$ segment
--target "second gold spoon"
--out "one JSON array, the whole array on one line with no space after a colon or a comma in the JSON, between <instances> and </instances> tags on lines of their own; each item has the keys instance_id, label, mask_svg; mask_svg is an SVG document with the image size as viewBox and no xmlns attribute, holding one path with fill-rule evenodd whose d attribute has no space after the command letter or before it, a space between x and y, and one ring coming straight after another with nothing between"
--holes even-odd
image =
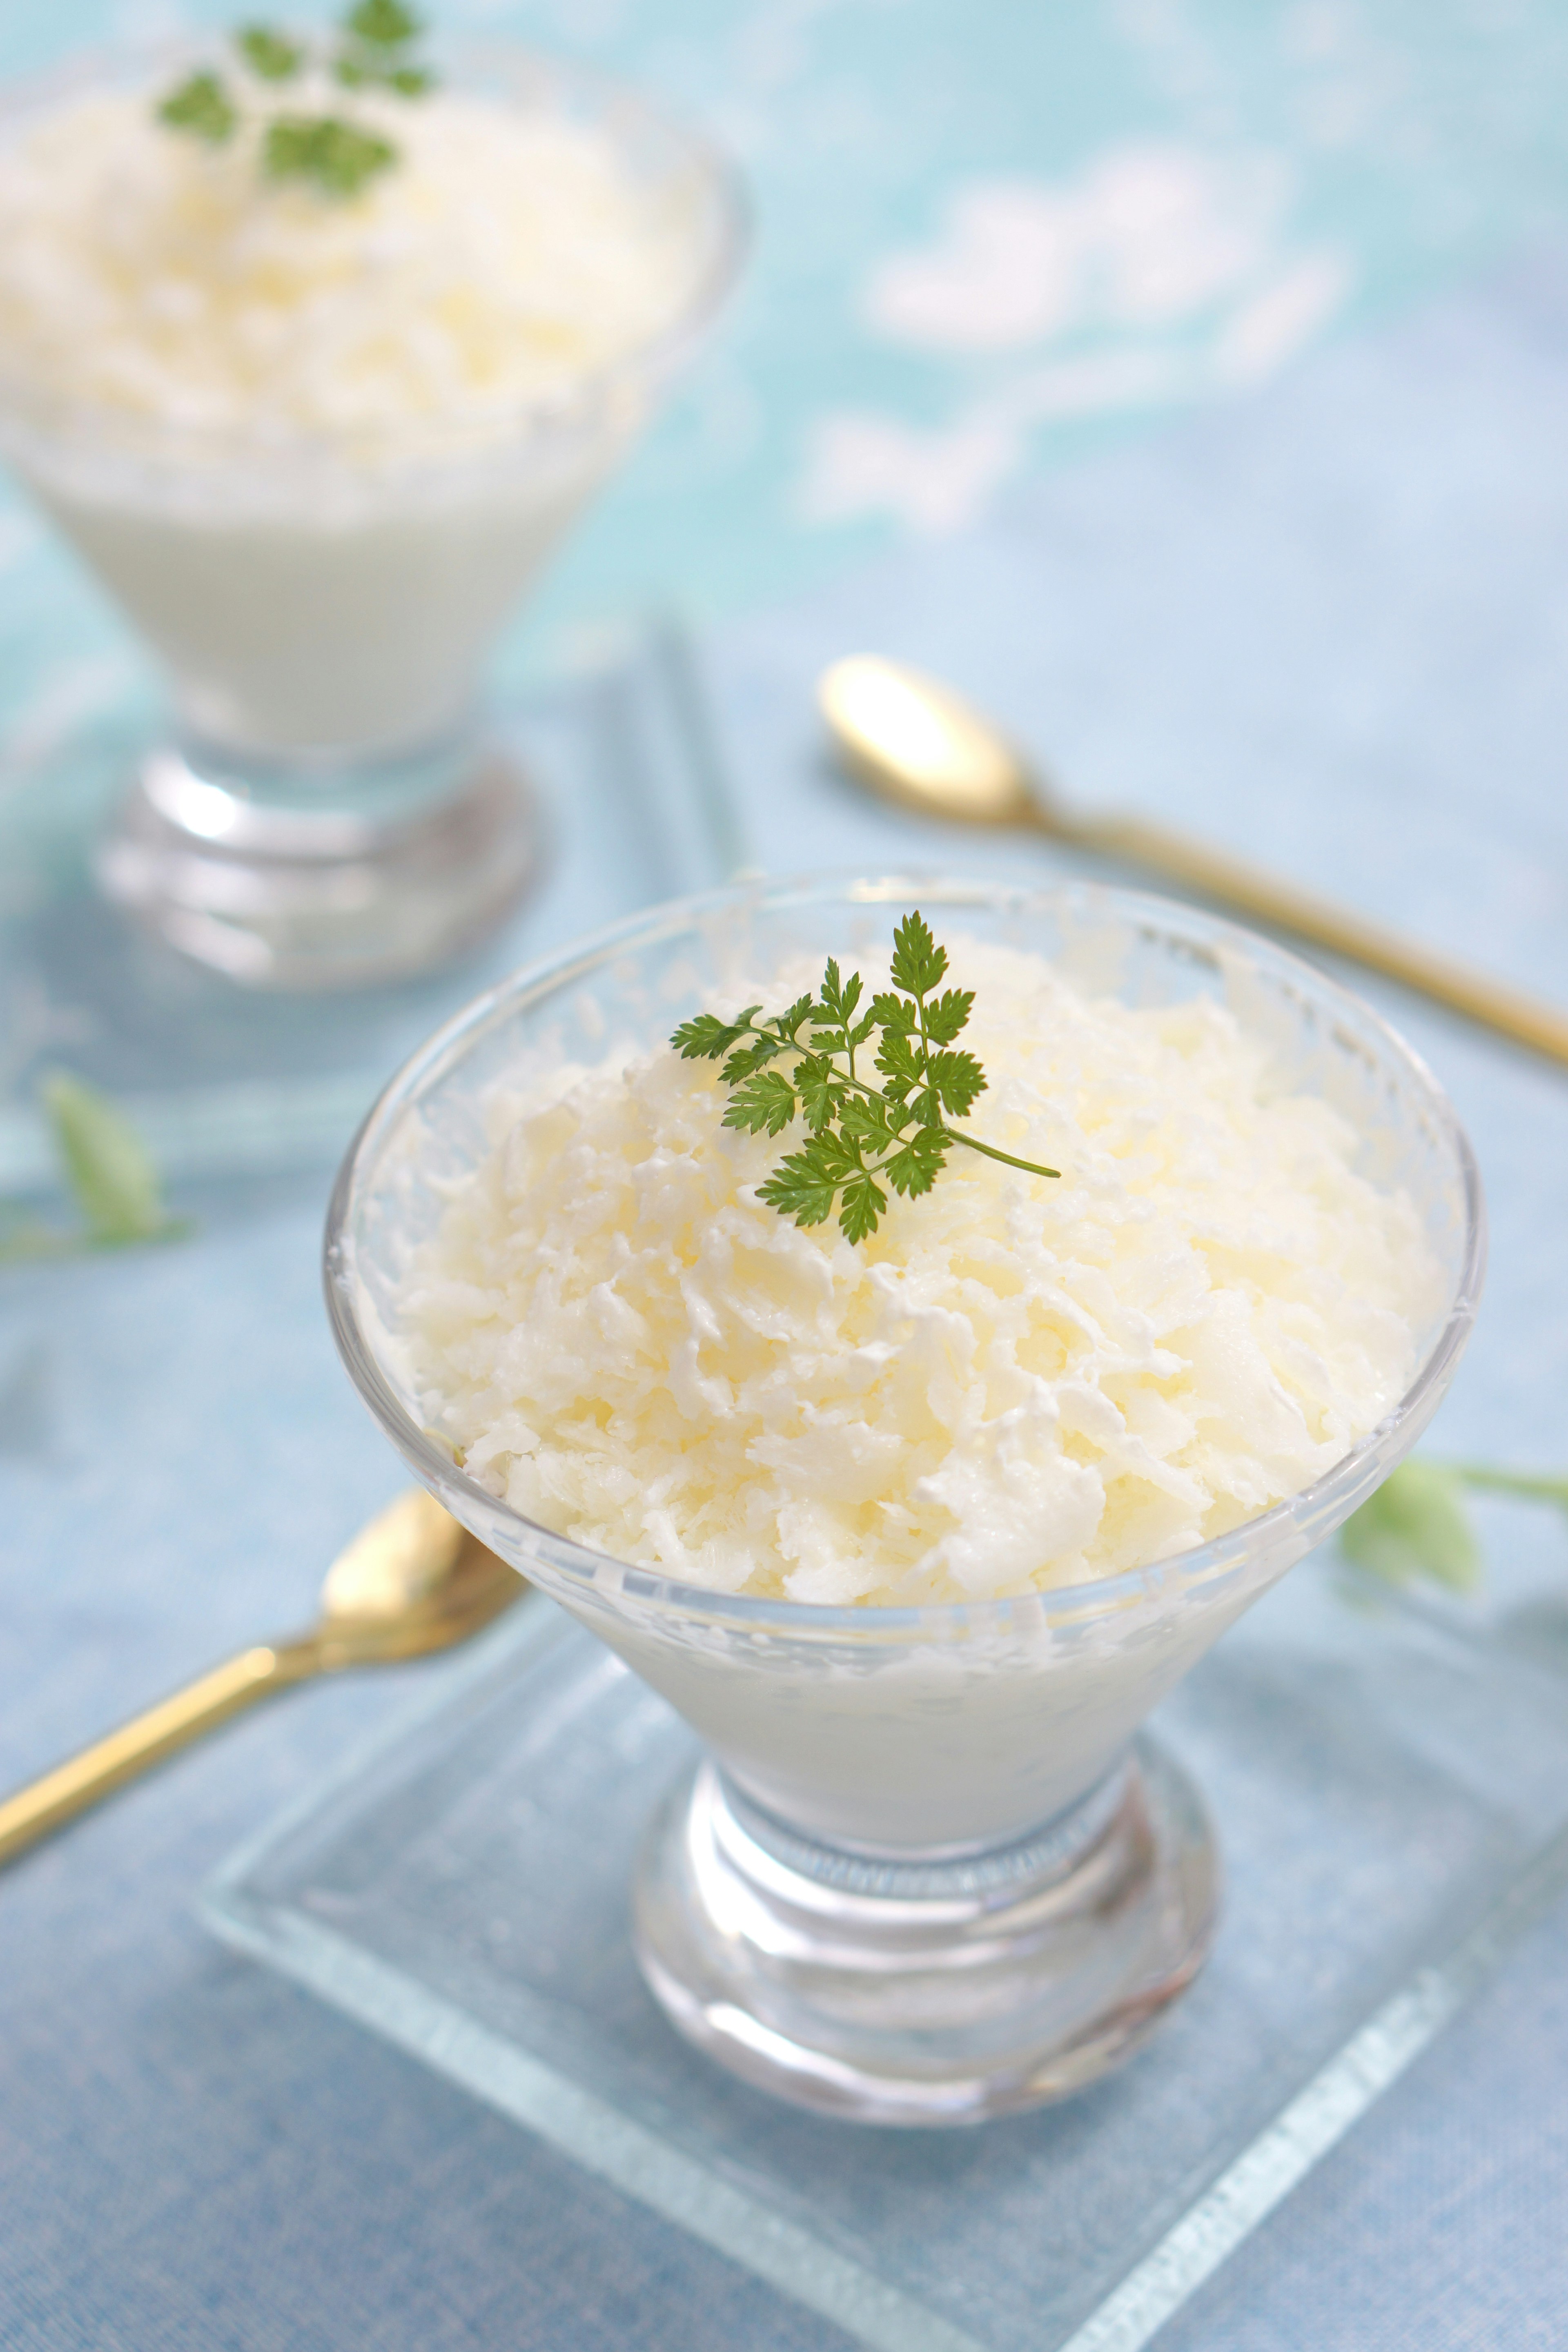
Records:
<instances>
[{"instance_id":1,"label":"second gold spoon","mask_svg":"<svg viewBox=\"0 0 1568 2352\"><path fill-rule=\"evenodd\" d=\"M821 709L847 768L886 797L919 813L973 824L1036 828L1075 847L1141 867L1279 929L1379 971L1561 1064L1568 1065L1568 1015L1228 855L1134 815L1076 816L1057 804L1000 732L952 690L913 670L874 656L841 659L826 672L818 687Z\"/></svg>"},{"instance_id":2,"label":"second gold spoon","mask_svg":"<svg viewBox=\"0 0 1568 2352\"><path fill-rule=\"evenodd\" d=\"M249 1647L0 1803L0 1866L208 1729L275 1691L342 1668L398 1662L447 1648L475 1633L528 1590L523 1579L458 1523L422 1488L406 1493L368 1524L331 1564L322 1587L317 1622L292 1639Z\"/></svg>"}]
</instances>

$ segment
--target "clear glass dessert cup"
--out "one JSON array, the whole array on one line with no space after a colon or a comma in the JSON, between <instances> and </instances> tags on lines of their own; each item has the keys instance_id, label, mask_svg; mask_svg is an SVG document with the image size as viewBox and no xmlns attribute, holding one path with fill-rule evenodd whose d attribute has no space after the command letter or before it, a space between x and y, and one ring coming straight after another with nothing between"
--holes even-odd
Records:
<instances>
[{"instance_id":1,"label":"clear glass dessert cup","mask_svg":"<svg viewBox=\"0 0 1568 2352\"><path fill-rule=\"evenodd\" d=\"M743 887L656 910L510 980L458 1014L397 1076L371 1114L340 1175L328 1222L325 1286L337 1342L363 1397L419 1477L458 1517L615 1649L701 1737L702 1760L656 1807L634 1890L635 1944L647 1981L679 2031L744 2078L806 2106L881 2125L967 2123L1069 2094L1135 2049L1203 1964L1215 1925L1219 1879L1215 1843L1198 1790L1142 1727L1152 1707L1236 1618L1372 1492L1416 1440L1447 1388L1472 1325L1485 1263L1485 1217L1474 1156L1448 1103L1420 1060L1364 1003L1289 953L1202 912L1140 894L1079 885L1039 890L899 877ZM1416 1338L1416 1370L1403 1401L1324 1476L1255 1520L1203 1547L1098 1582L981 1602L914 1608L828 1607L722 1594L598 1554L521 1516L461 1471L423 1422L399 1334L406 1270L457 1179L489 1151L504 1119L493 1098L568 1062L591 1066L655 1044L721 990L804 954L848 961L888 942L897 915L918 904L938 933L1032 950L1100 992L1142 1005L1217 995L1268 1045L1282 1087L1327 1096L1354 1125L1363 1173L1413 1199L1443 1273L1441 1304Z\"/></svg>"},{"instance_id":2,"label":"clear glass dessert cup","mask_svg":"<svg viewBox=\"0 0 1568 2352\"><path fill-rule=\"evenodd\" d=\"M310 989L380 982L428 967L468 948L516 902L539 863L538 823L524 775L483 728L482 669L499 634L582 509L626 455L733 280L744 246L744 209L735 178L712 149L633 91L593 74L501 46L459 56L450 86L502 99L534 116L591 125L607 138L641 197L690 249L680 303L652 339L552 395L468 429L436 415L394 430L307 431L258 418L243 431L216 431L39 391L0 354L0 455L85 561L155 657L170 686L176 727L148 756L97 860L100 885L146 928L185 954L253 986ZM164 89L193 59L189 47L93 58L0 101L0 142L13 138L63 100L110 84Z\"/></svg>"}]
</instances>

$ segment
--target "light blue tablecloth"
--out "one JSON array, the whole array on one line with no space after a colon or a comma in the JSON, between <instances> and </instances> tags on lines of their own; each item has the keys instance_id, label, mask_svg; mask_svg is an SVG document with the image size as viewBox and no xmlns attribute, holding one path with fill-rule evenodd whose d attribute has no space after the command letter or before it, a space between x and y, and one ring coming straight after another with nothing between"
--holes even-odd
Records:
<instances>
[{"instance_id":1,"label":"light blue tablecloth","mask_svg":"<svg viewBox=\"0 0 1568 2352\"><path fill-rule=\"evenodd\" d=\"M819 764L806 692L821 656L866 638L939 663L994 701L1083 793L1167 794L1178 813L1566 997L1562 549L1568 502L1560 458L1568 272L1544 257L1381 339L1334 354L1262 403L1106 457L1034 494L1005 523L718 635L709 667L757 852L765 860L896 858L935 841L856 802ZM825 2345L829 2332L298 1994L213 1950L187 1918L190 1891L232 1843L405 1697L409 1678L300 1696L127 1796L0 1883L5 2027L0 2122L0 2341L47 2347L309 2347ZM321 1181L308 1178L197 1201L204 1233L180 1251L13 1278L7 1296L3 1770L18 1776L256 1630L306 1612L322 1559L397 1480L331 1356L314 1285ZM1170 2346L1438 2351L1558 2343L1568 2329L1566 1918L1543 1927L1483 2000L1165 2334ZM1479 1138L1499 1235L1489 1308L1446 1423L1446 1443L1549 1463L1563 1458L1568 1087L1423 1008L1400 1003Z\"/></svg>"},{"instance_id":2,"label":"light blue tablecloth","mask_svg":"<svg viewBox=\"0 0 1568 2352\"><path fill-rule=\"evenodd\" d=\"M1078 11L1037 145L1007 69L1012 46L1044 77L1046 35L1004 6L956 20L937 7L656 9L510 11L727 107L781 207L763 216L763 285L777 292L709 382L705 446L748 452L719 488L683 478L697 428L689 414L555 592L562 624L658 577L754 608L710 632L707 672L759 864L951 859L955 845L860 803L821 765L808 698L821 659L871 641L948 672L994 706L1083 799L1146 803L1568 1002L1567 672L1568 261L1520 234L1554 211L1564 151L1540 137L1562 25L1552 10L1521 11L1507 34L1457 8ZM304 1694L228 1732L0 1880L0 2344L48 2352L401 2352L826 2348L834 2332L285 1985L216 1950L189 1918L191 1892L231 1846L448 1665ZM191 1195L202 1233L178 1250L8 1277L0 1303L0 1785L23 1777L226 1649L308 1613L324 1560L399 1477L331 1355L315 1286L325 1172ZM858 256L933 246L948 184L1004 170L1068 180L1112 139L1177 130L1202 146L1289 150L1289 251L1355 250L1362 324L1261 391L1209 385L1197 413L1075 422L1069 449L1033 411L992 465L997 520L921 538L892 427L957 430L1035 355L893 352L858 325L846 262L833 332L803 331L831 275L794 267L783 197L858 142L886 165L845 237ZM1568 2341L1568 1916L1541 1927L1488 1992L1159 2339L1168 2352L1492 2352ZM1486 1316L1440 1442L1549 1466L1568 1461L1568 1087L1390 992L1374 992L1430 1054L1479 1138L1499 1239ZM103 695L140 690L122 638L60 567L10 651L6 709L38 725L41 664L110 662ZM880 421L836 476L843 520L812 525L796 498L811 417L832 408ZM747 445L743 379L786 368L798 338L801 374ZM1172 333L1213 358L1227 315L1219 298ZM1504 50L1511 68L1489 113L1470 94ZM762 588L792 576L819 584L759 611ZM942 168L901 170L921 142Z\"/></svg>"}]
</instances>

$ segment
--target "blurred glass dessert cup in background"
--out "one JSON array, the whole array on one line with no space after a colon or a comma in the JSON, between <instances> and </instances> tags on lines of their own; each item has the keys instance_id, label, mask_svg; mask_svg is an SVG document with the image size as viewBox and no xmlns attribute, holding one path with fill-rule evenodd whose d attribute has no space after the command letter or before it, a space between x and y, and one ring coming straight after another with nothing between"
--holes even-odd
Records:
<instances>
[{"instance_id":1,"label":"blurred glass dessert cup in background","mask_svg":"<svg viewBox=\"0 0 1568 2352\"><path fill-rule=\"evenodd\" d=\"M50 82L12 89L0 111L0 452L86 561L158 660L171 686L178 732L151 752L100 856L102 885L146 927L184 952L253 985L312 988L392 978L461 951L517 899L539 853L525 780L481 728L480 674L499 633L587 500L620 462L734 278L744 236L736 183L712 151L633 91L505 47L467 56L417 100L338 87L321 65L273 91L216 45L89 61ZM266 113L311 103L394 146L396 160L349 193L262 169ZM206 65L247 100L241 130L217 142L158 121L159 100Z\"/></svg>"},{"instance_id":2,"label":"blurred glass dessert cup in background","mask_svg":"<svg viewBox=\"0 0 1568 2352\"><path fill-rule=\"evenodd\" d=\"M1472 1325L1484 1264L1484 1214L1473 1155L1426 1068L1365 1004L1287 953L1209 916L1135 893L1078 886L1041 891L898 878L743 887L655 912L505 983L457 1017L399 1074L371 1115L341 1174L328 1223L326 1293L340 1349L363 1398L417 1475L460 1520L607 1643L689 1721L707 1752L653 1815L634 1889L636 1946L647 1980L680 2032L743 2076L797 2103L867 2122L924 2125L972 2121L1068 2094L1135 2048L1202 1965L1217 1916L1218 1860L1201 1796L1179 1764L1142 1730L1151 1710L1233 1621L1370 1494L1419 1436L1448 1385ZM1313 1132L1343 1156L1347 1257L1337 1274L1281 1270L1285 1340L1310 1391L1326 1360L1297 1343L1312 1299L1342 1297L1379 1251L1352 1203L1376 1208L1420 1275L1384 1408L1300 1490L1204 1541L1087 1581L1015 1572L1023 1528L990 1515L1016 1562L1000 1594L912 1606L831 1605L698 1583L589 1548L510 1506L433 1425L421 1288L455 1198L479 1171L480 1199L510 1198L520 1102L548 1102L564 1073L605 1072L580 1098L595 1101L681 1021L768 976L884 957L892 920L915 905L954 951L1021 950L1093 1001L1163 1013L1180 1055L1241 1034L1254 1054L1259 1102L1284 1102L1292 1155L1311 1171ZM1064 1234L1110 1181L1091 1139L1055 1192L992 1171L1001 1217ZM737 1328L788 1304L765 1232L752 1248ZM612 1282L571 1310L635 1351L638 1292ZM557 1326L500 1339L538 1358L542 1380L570 1386ZM904 1205L910 1279L929 1286L935 1246L921 1201ZM1268 1257L1255 1220L1235 1277L1224 1234L1194 1233L1244 1289ZM637 1194L666 1202L680 1174L664 1150L635 1174ZM589 1177L542 1111L540 1134L581 1195ZM1133 1143L1148 1127L1136 1048L1126 1098ZM669 1234L655 1223L627 1245L668 1256ZM758 1212L748 1160L735 1215ZM1151 1386L1183 1388L1156 1350ZM827 1344L807 1314L801 1347ZM1184 1102L1159 1134L1186 1132ZM903 1279L885 1259L867 1279ZM476 1325L496 1310L475 1290ZM626 1491L650 1484L643 1456ZM1089 1297L1102 1274L1077 1267Z\"/></svg>"}]
</instances>

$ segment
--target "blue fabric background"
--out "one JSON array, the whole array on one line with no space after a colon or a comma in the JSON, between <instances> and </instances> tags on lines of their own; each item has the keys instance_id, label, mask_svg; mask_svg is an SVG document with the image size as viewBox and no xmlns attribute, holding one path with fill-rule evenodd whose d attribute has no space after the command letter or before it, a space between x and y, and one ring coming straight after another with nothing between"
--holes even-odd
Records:
<instances>
[{"instance_id":1,"label":"blue fabric background","mask_svg":"<svg viewBox=\"0 0 1568 2352\"><path fill-rule=\"evenodd\" d=\"M695 394L584 537L552 593L555 633L665 587L713 613L706 667L758 864L985 860L857 801L821 764L808 691L823 658L872 641L947 672L994 708L1082 799L1147 803L1568 1002L1566 803L1568 268L1553 236L1568 161L1553 116L1563 24L1557 11L1169 5L1020 12L920 5L721 7L711 0L488 14L657 78L726 121L746 147L763 199L763 250L748 306ZM229 1848L448 1665L303 1694L231 1730L0 1878L0 2342L51 2352L288 2352L827 2347L833 2332L289 1988L216 1950L189 1919L190 1894ZM202 1232L181 1249L7 1276L0 1308L0 1785L23 1778L230 1647L308 1615L325 1559L399 1479L331 1354L315 1280L326 1171L190 1194ZM950 186L980 166L1066 178L1114 138L1146 131L1288 155L1293 235L1354 251L1357 289L1317 351L1260 390L1034 432L971 530L923 538L889 511L811 525L792 501L813 416L850 406L932 430L958 419L991 362L891 355L857 324L857 286L879 254L930 235ZM1560 1916L1159 2339L1168 2352L1479 2352L1568 2341L1568 1916ZM1479 1139L1499 1238L1484 1323L1434 1445L1561 1466L1565 1438L1568 1092L1560 1079L1388 991L1373 991L1436 1063ZM136 655L86 587L19 520L0 651L12 779L54 691L134 714L149 697ZM1337 143L1307 136L1305 89L1327 54L1368 98L1363 128ZM42 62L105 14L0 27L7 63ZM720 429L745 407L736 382L760 388L754 434ZM997 845L984 856L1048 866L1048 850ZM852 203L833 198L846 155L863 159Z\"/></svg>"}]
</instances>

